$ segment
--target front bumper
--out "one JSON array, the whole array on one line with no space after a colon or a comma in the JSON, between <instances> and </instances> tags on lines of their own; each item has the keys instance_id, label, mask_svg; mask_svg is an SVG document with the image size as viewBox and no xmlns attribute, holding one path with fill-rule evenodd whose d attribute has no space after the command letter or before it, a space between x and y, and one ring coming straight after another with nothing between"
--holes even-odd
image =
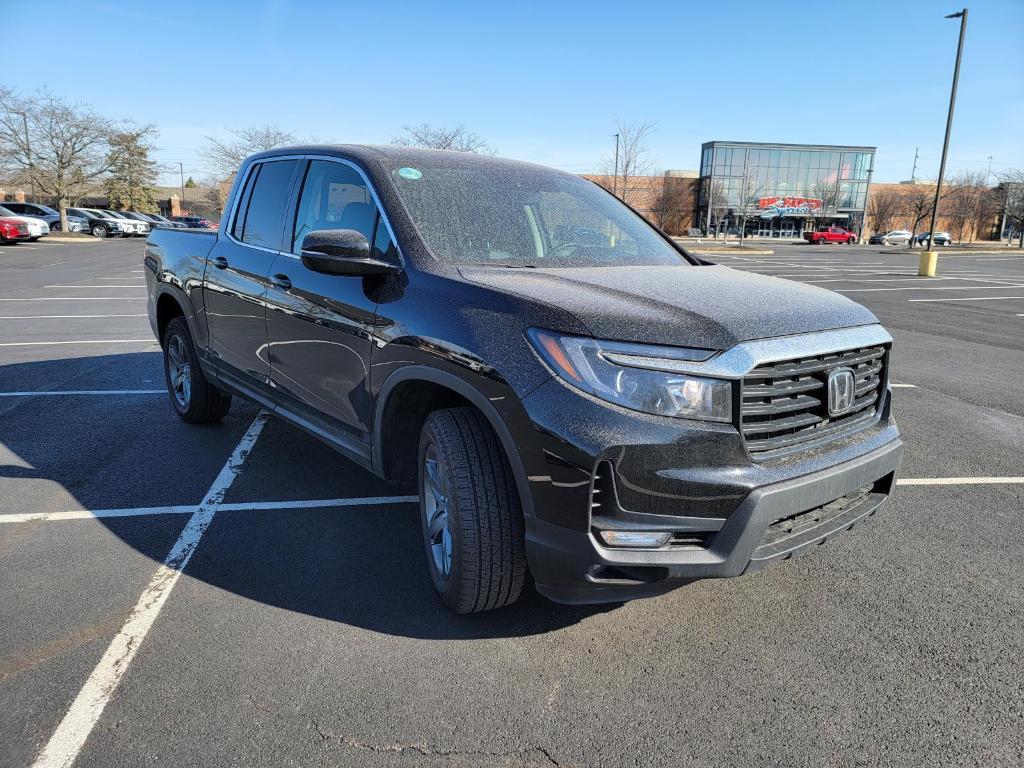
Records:
<instances>
[{"instance_id":1,"label":"front bumper","mask_svg":"<svg viewBox=\"0 0 1024 768\"><path fill-rule=\"evenodd\" d=\"M903 443L897 437L878 448L848 461L806 475L754 488L725 520L716 522L693 538L701 544L648 550L609 548L600 544L592 531L574 530L533 517L527 517L527 547L530 566L538 591L557 602L586 603L617 601L659 594L691 580L738 576L800 553L854 527L878 511L892 489L903 452ZM793 531L768 530L772 524L822 507L828 509L787 524ZM832 504L845 497L852 499L849 504Z\"/></svg>"}]
</instances>

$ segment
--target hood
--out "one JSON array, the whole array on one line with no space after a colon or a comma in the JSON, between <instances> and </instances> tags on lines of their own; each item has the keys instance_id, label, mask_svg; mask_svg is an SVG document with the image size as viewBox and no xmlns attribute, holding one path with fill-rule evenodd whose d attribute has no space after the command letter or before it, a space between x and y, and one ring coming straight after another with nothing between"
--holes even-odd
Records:
<instances>
[{"instance_id":1,"label":"hood","mask_svg":"<svg viewBox=\"0 0 1024 768\"><path fill-rule=\"evenodd\" d=\"M872 312L838 293L792 281L743 272L717 265L713 266L678 266L555 268L460 267L463 277L475 283L565 309L583 323L594 337L609 339L724 350L744 341L878 323Z\"/></svg>"}]
</instances>

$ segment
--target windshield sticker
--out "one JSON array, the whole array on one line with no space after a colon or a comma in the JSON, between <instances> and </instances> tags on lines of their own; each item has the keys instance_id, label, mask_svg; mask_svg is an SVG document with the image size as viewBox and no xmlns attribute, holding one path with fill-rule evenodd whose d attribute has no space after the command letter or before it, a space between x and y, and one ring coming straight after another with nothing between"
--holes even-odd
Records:
<instances>
[{"instance_id":1,"label":"windshield sticker","mask_svg":"<svg viewBox=\"0 0 1024 768\"><path fill-rule=\"evenodd\" d=\"M398 174L403 178L411 180L417 180L422 178L422 172L417 169L409 167L403 167L398 170Z\"/></svg>"}]
</instances>

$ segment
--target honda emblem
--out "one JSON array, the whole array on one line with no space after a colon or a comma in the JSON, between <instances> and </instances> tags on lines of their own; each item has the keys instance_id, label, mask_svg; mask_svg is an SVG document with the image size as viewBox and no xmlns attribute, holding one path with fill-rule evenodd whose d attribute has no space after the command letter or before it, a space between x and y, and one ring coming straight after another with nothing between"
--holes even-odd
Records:
<instances>
[{"instance_id":1,"label":"honda emblem","mask_svg":"<svg viewBox=\"0 0 1024 768\"><path fill-rule=\"evenodd\" d=\"M829 373L827 381L827 404L829 416L839 416L849 411L854 407L856 382L853 370L849 368L840 368Z\"/></svg>"}]
</instances>

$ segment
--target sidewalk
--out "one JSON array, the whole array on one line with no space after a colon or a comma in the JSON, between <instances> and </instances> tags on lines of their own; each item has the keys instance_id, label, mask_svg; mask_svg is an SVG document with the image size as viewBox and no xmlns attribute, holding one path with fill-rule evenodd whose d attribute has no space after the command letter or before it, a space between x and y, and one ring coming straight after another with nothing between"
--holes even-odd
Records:
<instances>
[{"instance_id":1,"label":"sidewalk","mask_svg":"<svg viewBox=\"0 0 1024 768\"><path fill-rule=\"evenodd\" d=\"M749 238L744 240L743 246L738 239L731 240L708 238L672 237L674 241L690 250L708 254L718 253L723 254L740 253L752 255L774 255L774 250L766 248L760 242L752 242Z\"/></svg>"}]
</instances>

